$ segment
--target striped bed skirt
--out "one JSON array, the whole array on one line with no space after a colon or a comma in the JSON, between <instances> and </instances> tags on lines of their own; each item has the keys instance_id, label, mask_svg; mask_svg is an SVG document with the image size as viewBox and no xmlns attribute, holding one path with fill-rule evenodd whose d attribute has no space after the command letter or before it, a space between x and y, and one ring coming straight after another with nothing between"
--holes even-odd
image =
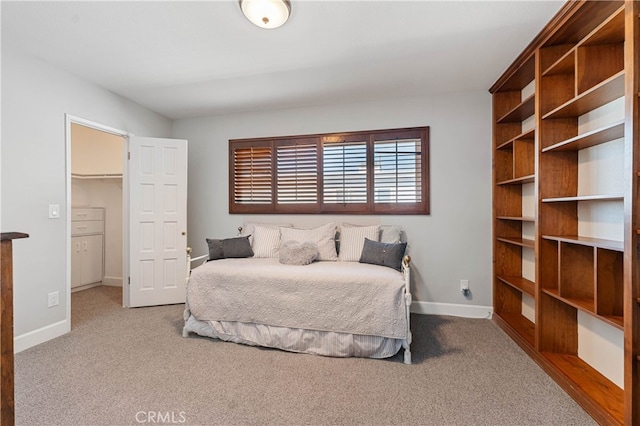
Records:
<instances>
[{"instance_id":1,"label":"striped bed skirt","mask_svg":"<svg viewBox=\"0 0 640 426\"><path fill-rule=\"evenodd\" d=\"M377 336L359 335L345 333L289 328L250 323L223 321L200 321L189 315L183 330L183 336L188 336L189 331L202 336L248 345L275 348L291 352L306 353L334 357L350 357L387 358L393 356L401 349L404 340Z\"/></svg>"}]
</instances>

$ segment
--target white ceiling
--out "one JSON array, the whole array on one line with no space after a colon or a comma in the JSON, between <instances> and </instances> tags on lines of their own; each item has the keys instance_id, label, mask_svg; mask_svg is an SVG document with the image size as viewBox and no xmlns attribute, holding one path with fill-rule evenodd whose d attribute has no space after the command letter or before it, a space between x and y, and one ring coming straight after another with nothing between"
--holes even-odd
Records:
<instances>
[{"instance_id":1,"label":"white ceiling","mask_svg":"<svg viewBox=\"0 0 640 426\"><path fill-rule=\"evenodd\" d=\"M326 1L292 0L292 16L283 27L273 30L261 29L246 21L236 0L219 1L37 2L2 2L2 44L25 52L97 84L171 118L179 118L258 110L418 96L454 91L487 90L506 68L562 6L563 1Z\"/></svg>"}]
</instances>

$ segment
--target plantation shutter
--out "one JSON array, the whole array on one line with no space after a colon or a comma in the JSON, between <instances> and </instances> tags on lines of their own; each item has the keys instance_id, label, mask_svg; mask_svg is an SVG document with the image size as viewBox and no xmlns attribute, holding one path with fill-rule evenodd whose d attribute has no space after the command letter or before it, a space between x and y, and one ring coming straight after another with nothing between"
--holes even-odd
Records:
<instances>
[{"instance_id":1,"label":"plantation shutter","mask_svg":"<svg viewBox=\"0 0 640 426\"><path fill-rule=\"evenodd\" d=\"M426 210L428 197L424 176L427 171L427 135L416 131L407 131L402 133L383 135L385 134L375 135L373 143L373 196L374 210L380 212L391 210L401 213L405 211Z\"/></svg>"},{"instance_id":2,"label":"plantation shutter","mask_svg":"<svg viewBox=\"0 0 640 426\"><path fill-rule=\"evenodd\" d=\"M429 214L429 127L424 127L403 129L350 132L269 138L229 140L229 212L251 214L296 214L300 213L315 214L321 213L336 214Z\"/></svg>"},{"instance_id":3,"label":"plantation shutter","mask_svg":"<svg viewBox=\"0 0 640 426\"><path fill-rule=\"evenodd\" d=\"M276 181L277 201L276 210L283 205L289 205L288 210L295 205L304 205L316 209L318 204L318 144L317 139L291 141L276 143Z\"/></svg>"},{"instance_id":4,"label":"plantation shutter","mask_svg":"<svg viewBox=\"0 0 640 426\"><path fill-rule=\"evenodd\" d=\"M260 205L264 207L273 203L272 177L273 173L272 149L269 143L264 145L244 146L236 146L231 148L231 153L233 160L233 167L230 171L232 183L230 190L230 196L232 200L231 207L234 212L250 211L252 205Z\"/></svg>"},{"instance_id":5,"label":"plantation shutter","mask_svg":"<svg viewBox=\"0 0 640 426\"><path fill-rule=\"evenodd\" d=\"M353 140L325 141L322 146L323 170L323 202L327 210L359 211L354 205L366 205L368 200L367 181L367 139L361 138Z\"/></svg>"}]
</instances>

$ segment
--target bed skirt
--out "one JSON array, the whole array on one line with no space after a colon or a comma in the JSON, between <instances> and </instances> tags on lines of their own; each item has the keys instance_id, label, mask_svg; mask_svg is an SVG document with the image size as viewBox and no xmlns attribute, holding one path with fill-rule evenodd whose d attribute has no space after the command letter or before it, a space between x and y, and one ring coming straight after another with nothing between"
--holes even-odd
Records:
<instances>
[{"instance_id":1,"label":"bed skirt","mask_svg":"<svg viewBox=\"0 0 640 426\"><path fill-rule=\"evenodd\" d=\"M402 348L403 339L390 338L334 332L298 329L250 323L223 321L202 321L195 319L192 315L188 314L183 331L185 337L191 332L207 337L248 345L281 349L286 351L336 357L352 357L387 358L395 355Z\"/></svg>"}]
</instances>

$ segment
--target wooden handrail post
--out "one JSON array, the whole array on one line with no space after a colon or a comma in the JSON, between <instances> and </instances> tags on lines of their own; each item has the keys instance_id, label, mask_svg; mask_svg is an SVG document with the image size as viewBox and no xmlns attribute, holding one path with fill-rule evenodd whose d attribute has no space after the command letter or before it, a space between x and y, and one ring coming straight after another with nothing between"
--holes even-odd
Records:
<instances>
[{"instance_id":1,"label":"wooden handrail post","mask_svg":"<svg viewBox=\"0 0 640 426\"><path fill-rule=\"evenodd\" d=\"M1 306L0 323L0 426L14 426L14 370L13 313L13 276L12 239L27 238L27 234L15 232L0 233L0 302Z\"/></svg>"}]
</instances>

